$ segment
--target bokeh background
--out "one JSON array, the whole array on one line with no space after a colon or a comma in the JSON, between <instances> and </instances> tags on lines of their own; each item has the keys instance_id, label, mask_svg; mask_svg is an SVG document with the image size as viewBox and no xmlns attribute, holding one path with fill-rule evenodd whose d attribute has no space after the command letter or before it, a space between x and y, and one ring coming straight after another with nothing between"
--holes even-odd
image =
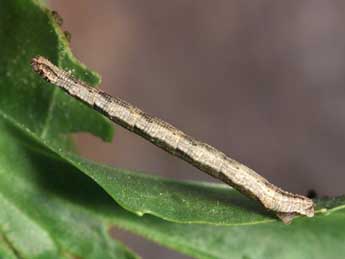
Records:
<instances>
[{"instance_id":1,"label":"bokeh background","mask_svg":"<svg viewBox=\"0 0 345 259\"><path fill-rule=\"evenodd\" d=\"M103 80L102 89L137 105L145 111L164 119L193 136L214 146L254 169L274 183L290 191L305 194L313 188L319 196L343 194L345 161L343 153L345 140L345 1L317 1L229 0L200 1L182 0L101 0L50 0L48 4L64 18L64 29L72 34L71 46L75 55L85 64L102 75ZM113 143L108 144L85 134L80 134L76 137L81 153L88 158L118 167L139 170L177 179L214 180L121 128L117 127ZM114 235L145 258L188 258L116 229Z\"/></svg>"}]
</instances>

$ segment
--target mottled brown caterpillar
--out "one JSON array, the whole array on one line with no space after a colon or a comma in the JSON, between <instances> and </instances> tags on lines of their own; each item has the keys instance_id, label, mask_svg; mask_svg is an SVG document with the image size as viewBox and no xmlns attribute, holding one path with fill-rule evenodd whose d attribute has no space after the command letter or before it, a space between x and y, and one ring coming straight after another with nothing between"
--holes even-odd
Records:
<instances>
[{"instance_id":1,"label":"mottled brown caterpillar","mask_svg":"<svg viewBox=\"0 0 345 259\"><path fill-rule=\"evenodd\" d=\"M117 124L141 136L150 142L171 154L184 160L206 173L228 184L248 196L257 200L267 209L275 212L278 217L285 223L290 223L295 216L300 215L304 215L310 217L314 216L314 205L312 200L304 196L290 193L283 190L277 187L248 167L228 157L223 153L211 146L194 139L171 125L157 118L151 116L134 106L125 101L89 86L85 83L76 79L69 73L57 67L44 57L36 57L32 59L32 68L47 81L61 88L70 95L78 99L92 107L103 114Z\"/></svg>"}]
</instances>

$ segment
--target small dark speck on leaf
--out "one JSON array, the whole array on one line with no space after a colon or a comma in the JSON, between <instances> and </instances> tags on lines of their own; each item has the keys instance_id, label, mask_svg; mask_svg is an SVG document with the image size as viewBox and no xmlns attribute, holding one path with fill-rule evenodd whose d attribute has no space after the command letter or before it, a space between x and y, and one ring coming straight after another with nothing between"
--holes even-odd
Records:
<instances>
[{"instance_id":1,"label":"small dark speck on leaf","mask_svg":"<svg viewBox=\"0 0 345 259\"><path fill-rule=\"evenodd\" d=\"M72 36L70 32L66 31L64 31L64 35L66 39L69 43L71 42L71 38Z\"/></svg>"},{"instance_id":2,"label":"small dark speck on leaf","mask_svg":"<svg viewBox=\"0 0 345 259\"><path fill-rule=\"evenodd\" d=\"M62 26L63 22L63 18L61 17L57 11L53 10L51 13L56 23L60 26Z\"/></svg>"}]
</instances>

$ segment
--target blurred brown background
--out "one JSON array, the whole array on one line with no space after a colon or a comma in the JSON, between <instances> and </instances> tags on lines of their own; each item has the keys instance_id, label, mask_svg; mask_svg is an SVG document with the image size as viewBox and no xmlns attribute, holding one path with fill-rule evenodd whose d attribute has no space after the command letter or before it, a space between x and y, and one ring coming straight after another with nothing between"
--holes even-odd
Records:
<instances>
[{"instance_id":1,"label":"blurred brown background","mask_svg":"<svg viewBox=\"0 0 345 259\"><path fill-rule=\"evenodd\" d=\"M102 88L111 94L122 98L150 113L168 121L191 135L212 145L256 170L274 183L291 191L304 194L312 188L320 195L336 195L344 193L343 189L345 162L343 155L345 136L345 2L320 0L310 1L255 1L225 0L203 1L179 0L170 1L162 0L77 0L50 0L50 6L64 18L64 28L73 34L71 45L74 53L82 62L102 75L103 81ZM117 127L113 144L106 144L83 133L77 137L82 154L92 159L119 167L141 170L173 178L212 180L187 164L172 157L131 133ZM118 235L130 247L146 258L186 258L119 231Z\"/></svg>"}]
</instances>

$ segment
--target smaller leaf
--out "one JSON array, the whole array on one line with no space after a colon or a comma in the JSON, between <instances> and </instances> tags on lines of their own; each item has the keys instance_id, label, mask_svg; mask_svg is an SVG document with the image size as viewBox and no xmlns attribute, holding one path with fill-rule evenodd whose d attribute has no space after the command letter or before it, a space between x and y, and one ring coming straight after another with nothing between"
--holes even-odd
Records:
<instances>
[{"instance_id":1,"label":"smaller leaf","mask_svg":"<svg viewBox=\"0 0 345 259\"><path fill-rule=\"evenodd\" d=\"M57 64L71 71L91 85L99 84L100 80L99 76L82 65L72 54L65 38L51 11L35 0L1 0L0 5L0 40L1 44L0 53L0 110L7 115L10 116L40 137L61 144L65 142L69 143L65 133L84 131L98 136L107 141L112 140L113 130L110 122L96 112L77 101L67 97L58 89L52 87L33 72L30 65L31 60L34 56L41 55L47 56Z\"/></svg>"}]
</instances>

